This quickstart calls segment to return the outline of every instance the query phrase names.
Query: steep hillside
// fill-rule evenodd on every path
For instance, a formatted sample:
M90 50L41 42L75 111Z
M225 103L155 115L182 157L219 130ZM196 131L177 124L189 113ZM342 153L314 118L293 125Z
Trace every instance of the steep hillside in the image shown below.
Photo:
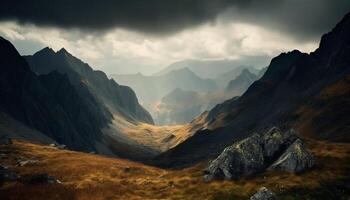
M103 133L99 130L105 126L108 122L109 116L104 113L100 110L95 110L90 106L97 102L89 102L85 99L79 97L76 91L65 76L55 73L42 76L35 75L30 69L27 63L19 54L12 44L4 39L0 37L0 65L1 69L0 80L0 110L5 113L10 117L20 122L29 127L37 130L56 141L65 144L70 148L78 150L91 151L95 150L94 143ZM4 118L8 120L13 120L6 117Z
M45 199L75 199L79 200L122 199L215 199L225 200L229 199L246 200L261 187L265 186L277 194L281 200L294 199L346 199L349 194L345 184L349 177L349 154L350 148L348 144L329 144L320 142L310 141L307 144L317 157L318 167L311 171L297 175L284 172L267 172L251 178L231 181L214 181L206 184L202 178L202 170L205 162L193 167L180 170L166 170L137 163L126 160L109 158L91 154L62 150L49 146L28 143L23 141L14 141L13 145L0 145L2 164L21 176L20 180L11 182L0 182L0 199L33 199L38 200ZM47 174L59 180L61 184L35 184L25 181L38 174ZM26 164L17 164L29 160Z
M38 74L47 74L55 70L61 73L68 75L69 79L81 96L85 98L88 95L92 94L95 101L99 101L100 109L105 109L104 107L108 108L110 112L115 112L133 120L149 123L153 123L152 117L150 115L138 102L137 98L134 92L131 88L117 84L114 80L110 80L102 71L95 71L87 64L83 62L66 51L64 48L55 53L52 49L46 48L30 56L25 56L25 58L34 72Z
M239 98L235 98L218 105L206 115L207 128L199 131L183 143L170 150L157 158L160 163L169 166L190 164L216 155L233 142L246 137L255 132L274 125L301 128L301 134L323 139L336 141L349 142L348 125L349 116L340 107L348 105L348 93L343 93L334 89L341 86L346 87L341 81L350 73L350 14L347 14L343 19L333 30L322 37L319 48L311 54L302 53L296 50L287 53L283 53L273 59L263 77L252 84L246 92ZM308 123L301 120L307 116L313 117L307 121L312 122L310 127ZM313 110L309 112L302 109L311 105ZM322 97L323 93L335 95L327 98ZM315 101L321 94L321 101ZM316 114L322 111L321 118ZM343 98L336 98L339 94Z

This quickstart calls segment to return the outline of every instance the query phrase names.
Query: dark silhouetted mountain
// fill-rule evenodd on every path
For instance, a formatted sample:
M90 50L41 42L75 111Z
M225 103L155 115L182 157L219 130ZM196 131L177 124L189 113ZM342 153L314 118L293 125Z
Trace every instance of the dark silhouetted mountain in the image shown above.
M287 128L293 127L300 131L302 135L314 138L335 141L350 142L350 118L348 114L350 105L349 94L350 50L350 14L347 14L333 30L323 36L318 49L310 54L302 53L296 50L287 53L283 53L272 59L270 64L262 78L252 84L241 97L232 99L220 104L204 115L206 122L206 126L184 142L156 158L163 166L186 165L217 155L226 147L241 139L246 138L256 131L258 132L275 125Z
M247 69L243 69L245 70L242 70L239 76L229 82L226 88L227 91L233 91L238 94L241 94L246 91L246 90L252 83L258 79L258 76L252 73Z
M140 121L148 123L153 123L153 120L150 114L140 105L134 92L131 88L117 84L114 80L110 79L101 71L95 71L87 64L83 62L69 53L63 48L55 53L51 48L45 48L31 56L25 56L25 59L28 61L29 65L34 72L38 74L47 74L53 71L57 71L67 75L69 79L79 94L81 98L86 98L90 105L94 107L94 110L100 110L108 115L109 111L113 113L118 113L124 117L128 118L135 121ZM96 104L92 103L95 101L99 103Z
M46 75L38 76L31 71L25 59L21 57L17 51L11 43L0 37L0 65L1 69L0 80L0 108L1 112L5 113L15 120L17 120L27 126L37 130L59 143L66 144L70 149L89 151L95 150L94 145L95 141L99 139L101 133L100 129L107 124L110 116L103 113L90 107L90 103L94 104L95 102L88 102L80 97L75 89L70 83L66 76L55 72Z

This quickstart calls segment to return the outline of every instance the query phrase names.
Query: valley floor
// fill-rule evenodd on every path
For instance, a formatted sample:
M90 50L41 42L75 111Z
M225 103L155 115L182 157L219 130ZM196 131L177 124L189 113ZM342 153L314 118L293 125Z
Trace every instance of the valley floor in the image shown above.
M0 145L0 154L1 164L18 173L23 178L35 174L46 173L60 180L63 184L32 185L20 182L7 182L0 185L0 199L78 199L87 200L92 199L96 200L101 199L208 199L247 199L260 187L264 186L275 192L282 199L348 199L350 178L348 173L350 169L350 144L318 142L308 140L307 144L317 157L317 167L307 173L296 175L283 172L266 172L250 178L233 181L215 181L208 183L202 181L202 170L206 163L201 163L192 167L179 170L161 169L122 159L110 158L97 155L58 149L54 147L29 143L17 140L11 145ZM19 160L33 160L27 164L22 166L18 165Z

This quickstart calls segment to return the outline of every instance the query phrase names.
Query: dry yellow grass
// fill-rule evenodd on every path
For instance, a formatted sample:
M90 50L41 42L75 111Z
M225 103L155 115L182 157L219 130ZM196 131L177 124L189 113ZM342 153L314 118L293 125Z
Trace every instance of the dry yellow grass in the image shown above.
M76 199L83 200L116 199L213 199L245 199L260 187L265 186L276 192L283 199L290 199L288 191L297 188L303 188L309 190L318 190L324 183L332 183L348 179L350 144L332 144L323 142L307 141L307 144L317 156L317 166L314 170L300 175L278 172L267 172L251 178L232 181L215 181L207 184L202 181L202 170L204 162L189 168L178 170L167 170L149 166L127 160L111 158L96 155L56 149L52 147L29 143L22 141L15 141L14 145L0 146L0 152L4 155L1 160L3 164L8 166L23 177L36 173L46 173L61 180L63 184L34 186L22 183L6 183L0 187L0 199ZM17 159L31 159L38 161L24 166L17 166Z
M180 125L158 126L145 123L138 122L138 123L128 121L116 115L115 115L113 120L109 127L103 131L110 136L116 136L120 140L125 140L126 142L130 142L135 145L144 146L154 150L158 152L163 152L171 148L184 141L191 136L200 128L206 127L205 122L206 112L189 124Z

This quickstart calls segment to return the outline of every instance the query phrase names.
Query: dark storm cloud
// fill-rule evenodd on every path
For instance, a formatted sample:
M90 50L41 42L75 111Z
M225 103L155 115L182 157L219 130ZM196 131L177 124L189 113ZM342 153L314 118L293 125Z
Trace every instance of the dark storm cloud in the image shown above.
M215 18L217 14L232 5L236 5L240 7L249 2L250 0L160 0L36 0L32 1L24 0L8 0L0 6L0 19L13 19L22 22L30 22L39 25L52 25L67 28L75 27L80 28L85 28L93 30L102 30L117 27L122 27L136 30L156 33L161 32L169 33L202 23Z
M318 36L333 26L344 14L350 10L350 0L103 0L36 0L32 1L24 0L6 0L2 2L0 9L0 20L15 20L22 23L33 23L40 26L54 26L66 28L70 28L89 29L95 31L106 30L116 27L120 27L153 34L168 34L207 22L215 20L219 14L225 13L222 18L229 21L235 20L241 22L247 22L254 23L283 31L300 38L304 37L306 38Z
M302 40L317 39L323 34L329 31L334 27L336 23L340 21L345 14L350 11L350 0L280 0L273 3L266 1L253 1L247 6L240 9L232 8L224 14L222 18L225 20L230 21L234 20L248 22L261 25L271 30L276 30L295 37Z

